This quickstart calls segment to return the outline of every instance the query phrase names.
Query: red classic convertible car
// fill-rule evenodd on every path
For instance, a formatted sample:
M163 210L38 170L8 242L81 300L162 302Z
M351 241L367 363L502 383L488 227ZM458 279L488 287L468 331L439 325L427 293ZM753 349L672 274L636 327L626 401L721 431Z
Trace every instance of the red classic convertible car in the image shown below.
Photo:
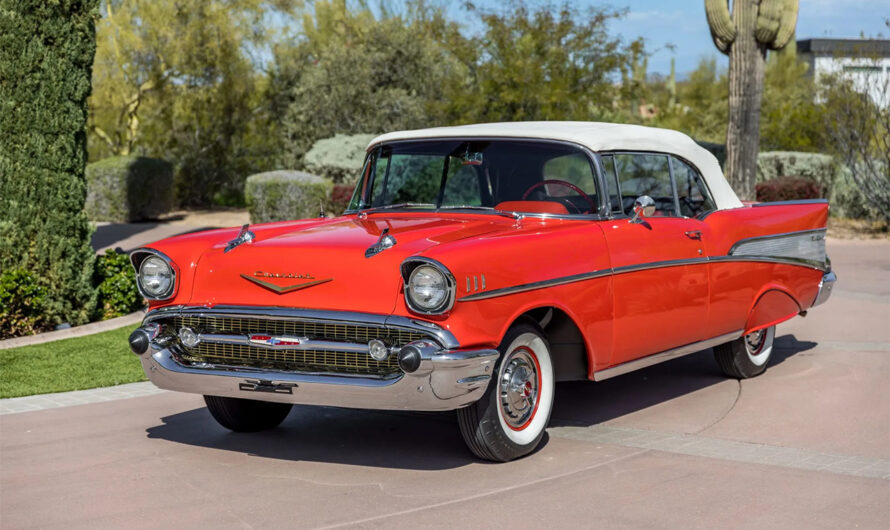
M475 456L504 462L531 452L539 443L551 413L557 380L601 380L710 347L726 375L742 379L763 373L769 361L777 324L826 301L836 280L825 252L826 200L743 205L726 182L716 158L682 133L637 126L574 122L532 122L477 125L396 132L372 140L352 199L344 216L264 224L189 234L160 241L131 255L141 291L151 309L129 341L149 378L160 388L202 394L214 419L233 431L258 431L279 425L294 404L429 411L456 410L462 435Z

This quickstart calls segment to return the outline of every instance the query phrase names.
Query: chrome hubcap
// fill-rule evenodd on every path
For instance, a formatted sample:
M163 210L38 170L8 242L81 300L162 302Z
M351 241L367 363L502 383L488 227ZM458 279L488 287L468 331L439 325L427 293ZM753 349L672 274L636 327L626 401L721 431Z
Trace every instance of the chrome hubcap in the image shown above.
M525 425L534 413L538 395L538 376L533 355L527 348L518 348L512 352L505 361L499 383L502 413L505 421L512 427L519 428Z
M751 333L745 336L745 343L748 353L752 355L757 355L762 349L766 334L765 330L761 329L761 330Z

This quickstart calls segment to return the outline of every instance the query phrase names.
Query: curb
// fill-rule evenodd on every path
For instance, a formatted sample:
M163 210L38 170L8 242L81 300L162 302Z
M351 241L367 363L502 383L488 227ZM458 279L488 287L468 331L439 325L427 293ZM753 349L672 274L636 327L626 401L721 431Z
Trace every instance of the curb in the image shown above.
M107 320L64 329L33 335L0 340L0 350L24 346L47 343L65 339L79 337L141 323L145 315L145 311L138 311L128 315Z

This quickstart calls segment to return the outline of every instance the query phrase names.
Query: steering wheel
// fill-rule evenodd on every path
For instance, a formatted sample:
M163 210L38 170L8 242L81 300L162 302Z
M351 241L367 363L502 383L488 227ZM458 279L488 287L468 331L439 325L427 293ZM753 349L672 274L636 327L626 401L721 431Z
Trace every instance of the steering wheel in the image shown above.
M589 195L584 192L581 188L569 182L555 179L547 179L532 185L522 194L522 200L526 200L532 191L540 187L550 184L560 185L571 189L581 196L590 206L590 212L596 211L596 207L595 203ZM579 214L582 213L579 208L569 201L566 201L570 204L577 210Z

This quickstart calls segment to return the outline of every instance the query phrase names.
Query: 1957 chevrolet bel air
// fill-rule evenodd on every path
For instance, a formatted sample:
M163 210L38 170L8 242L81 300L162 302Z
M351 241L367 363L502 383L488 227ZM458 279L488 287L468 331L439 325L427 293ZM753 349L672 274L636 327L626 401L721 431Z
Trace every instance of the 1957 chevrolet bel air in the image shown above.
M372 140L351 203L343 216L264 224L189 234L160 241L131 255L142 295L150 301L150 311L129 341L149 378L160 388L202 394L213 417L231 431L257 431L278 426L294 404L429 411L457 411L460 429L469 449L480 458L507 462L535 449L552 414L556 381L604 379L709 347L728 377L749 378L766 370L777 325L826 301L836 278L824 250L828 204L822 200L743 205L728 185L715 158L682 133L636 126L575 122L530 122L463 126L389 133Z

